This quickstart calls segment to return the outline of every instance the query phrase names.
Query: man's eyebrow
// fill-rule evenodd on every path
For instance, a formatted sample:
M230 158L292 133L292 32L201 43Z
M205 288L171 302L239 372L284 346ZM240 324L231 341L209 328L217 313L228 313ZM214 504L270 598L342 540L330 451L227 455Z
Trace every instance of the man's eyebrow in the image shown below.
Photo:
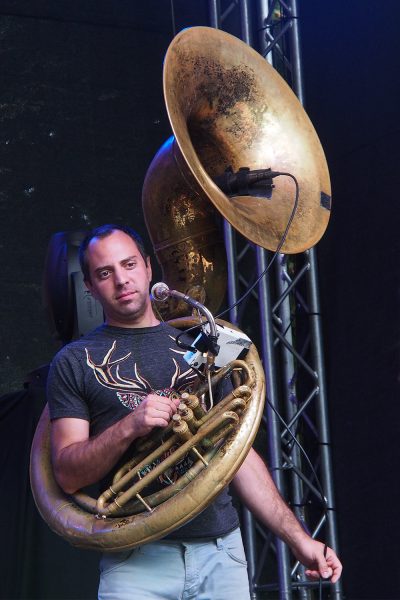
M138 255L132 255L126 258L121 261L120 260L120 264L123 264L131 260L136 260L138 257Z
M94 272L96 274L102 271L103 270L111 270L113 269L112 265L108 265L106 264L101 266L100 266L95 269ZM121 263L122 265L132 260L137 260L138 256L139 255L132 255L128 257L127 257L120 261L120 265Z

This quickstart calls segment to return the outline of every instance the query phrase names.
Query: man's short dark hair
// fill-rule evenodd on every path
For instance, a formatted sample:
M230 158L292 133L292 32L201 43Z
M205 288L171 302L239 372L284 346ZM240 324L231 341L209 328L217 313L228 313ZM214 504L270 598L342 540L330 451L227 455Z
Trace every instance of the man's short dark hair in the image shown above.
M142 238L138 233L129 226L109 224L105 224L89 231L81 243L79 249L79 256L80 266L85 280L90 281L90 274L86 254L87 249L92 239L97 238L101 239L107 237L115 231L121 231L128 235L135 242L142 257L146 261L148 257Z

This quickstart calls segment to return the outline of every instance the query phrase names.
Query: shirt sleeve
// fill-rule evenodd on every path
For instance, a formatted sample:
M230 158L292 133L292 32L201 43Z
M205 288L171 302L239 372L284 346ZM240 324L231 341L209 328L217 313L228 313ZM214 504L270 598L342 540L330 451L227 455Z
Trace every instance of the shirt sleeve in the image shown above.
M84 378L82 366L72 350L65 346L55 357L50 367L47 383L47 399L49 406L51 420L66 417L83 419L89 421L90 419L89 410L84 395Z

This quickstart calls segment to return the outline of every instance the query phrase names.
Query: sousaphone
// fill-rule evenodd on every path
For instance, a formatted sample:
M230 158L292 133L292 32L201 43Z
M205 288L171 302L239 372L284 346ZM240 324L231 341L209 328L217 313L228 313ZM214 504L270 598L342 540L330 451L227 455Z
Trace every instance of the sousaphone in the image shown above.
M196 27L177 34L167 52L164 67L164 92L167 109L174 135L164 144L149 168L143 190L143 207L147 226L167 285L178 292L166 312L181 315L183 306L175 300L186 294L205 304L212 313L217 310L226 287L224 252L216 216L221 215L249 240L271 250L278 247L292 212L295 194L292 180L284 176L275 178L273 185L252 186L241 175L229 194L220 182L224 173L255 172L270 169L295 175L300 187L299 204L282 251L289 253L301 252L318 242L328 224L330 207L330 188L328 171L322 149L313 127L295 96L275 70L258 54L239 40L223 32L203 27ZM31 464L32 491L39 510L52 529L76 546L111 551L129 548L164 536L194 517L209 504L232 479L251 448L263 411L265 387L263 371L255 347L251 346L246 358L229 364L214 375L215 380L230 373L235 373L233 392L205 415L197 406L207 388L202 385L196 393L183 396L179 419L170 427L174 445L179 437L182 453L187 452L194 458L193 468L165 492L147 495L135 473L162 452L157 447L172 443L156 432L149 439L138 442L137 457L116 476L111 491L106 491L98 502L81 492L71 497L64 494L55 481L51 465L48 414L46 409L39 423L32 447ZM191 318L182 320L184 328L194 323ZM179 319L173 325L182 326Z

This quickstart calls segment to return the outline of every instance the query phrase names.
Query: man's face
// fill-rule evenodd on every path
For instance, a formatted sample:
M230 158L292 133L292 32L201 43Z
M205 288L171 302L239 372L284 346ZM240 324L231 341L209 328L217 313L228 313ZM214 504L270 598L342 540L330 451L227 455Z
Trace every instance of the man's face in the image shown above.
M155 320L152 310L149 295L149 286L152 274L149 259L147 264L140 253L135 241L122 231L116 230L104 238L95 238L90 242L86 252L86 256L91 280L85 282L92 295L101 303L106 317L106 321L109 325L134 327L149 326L153 325Z

